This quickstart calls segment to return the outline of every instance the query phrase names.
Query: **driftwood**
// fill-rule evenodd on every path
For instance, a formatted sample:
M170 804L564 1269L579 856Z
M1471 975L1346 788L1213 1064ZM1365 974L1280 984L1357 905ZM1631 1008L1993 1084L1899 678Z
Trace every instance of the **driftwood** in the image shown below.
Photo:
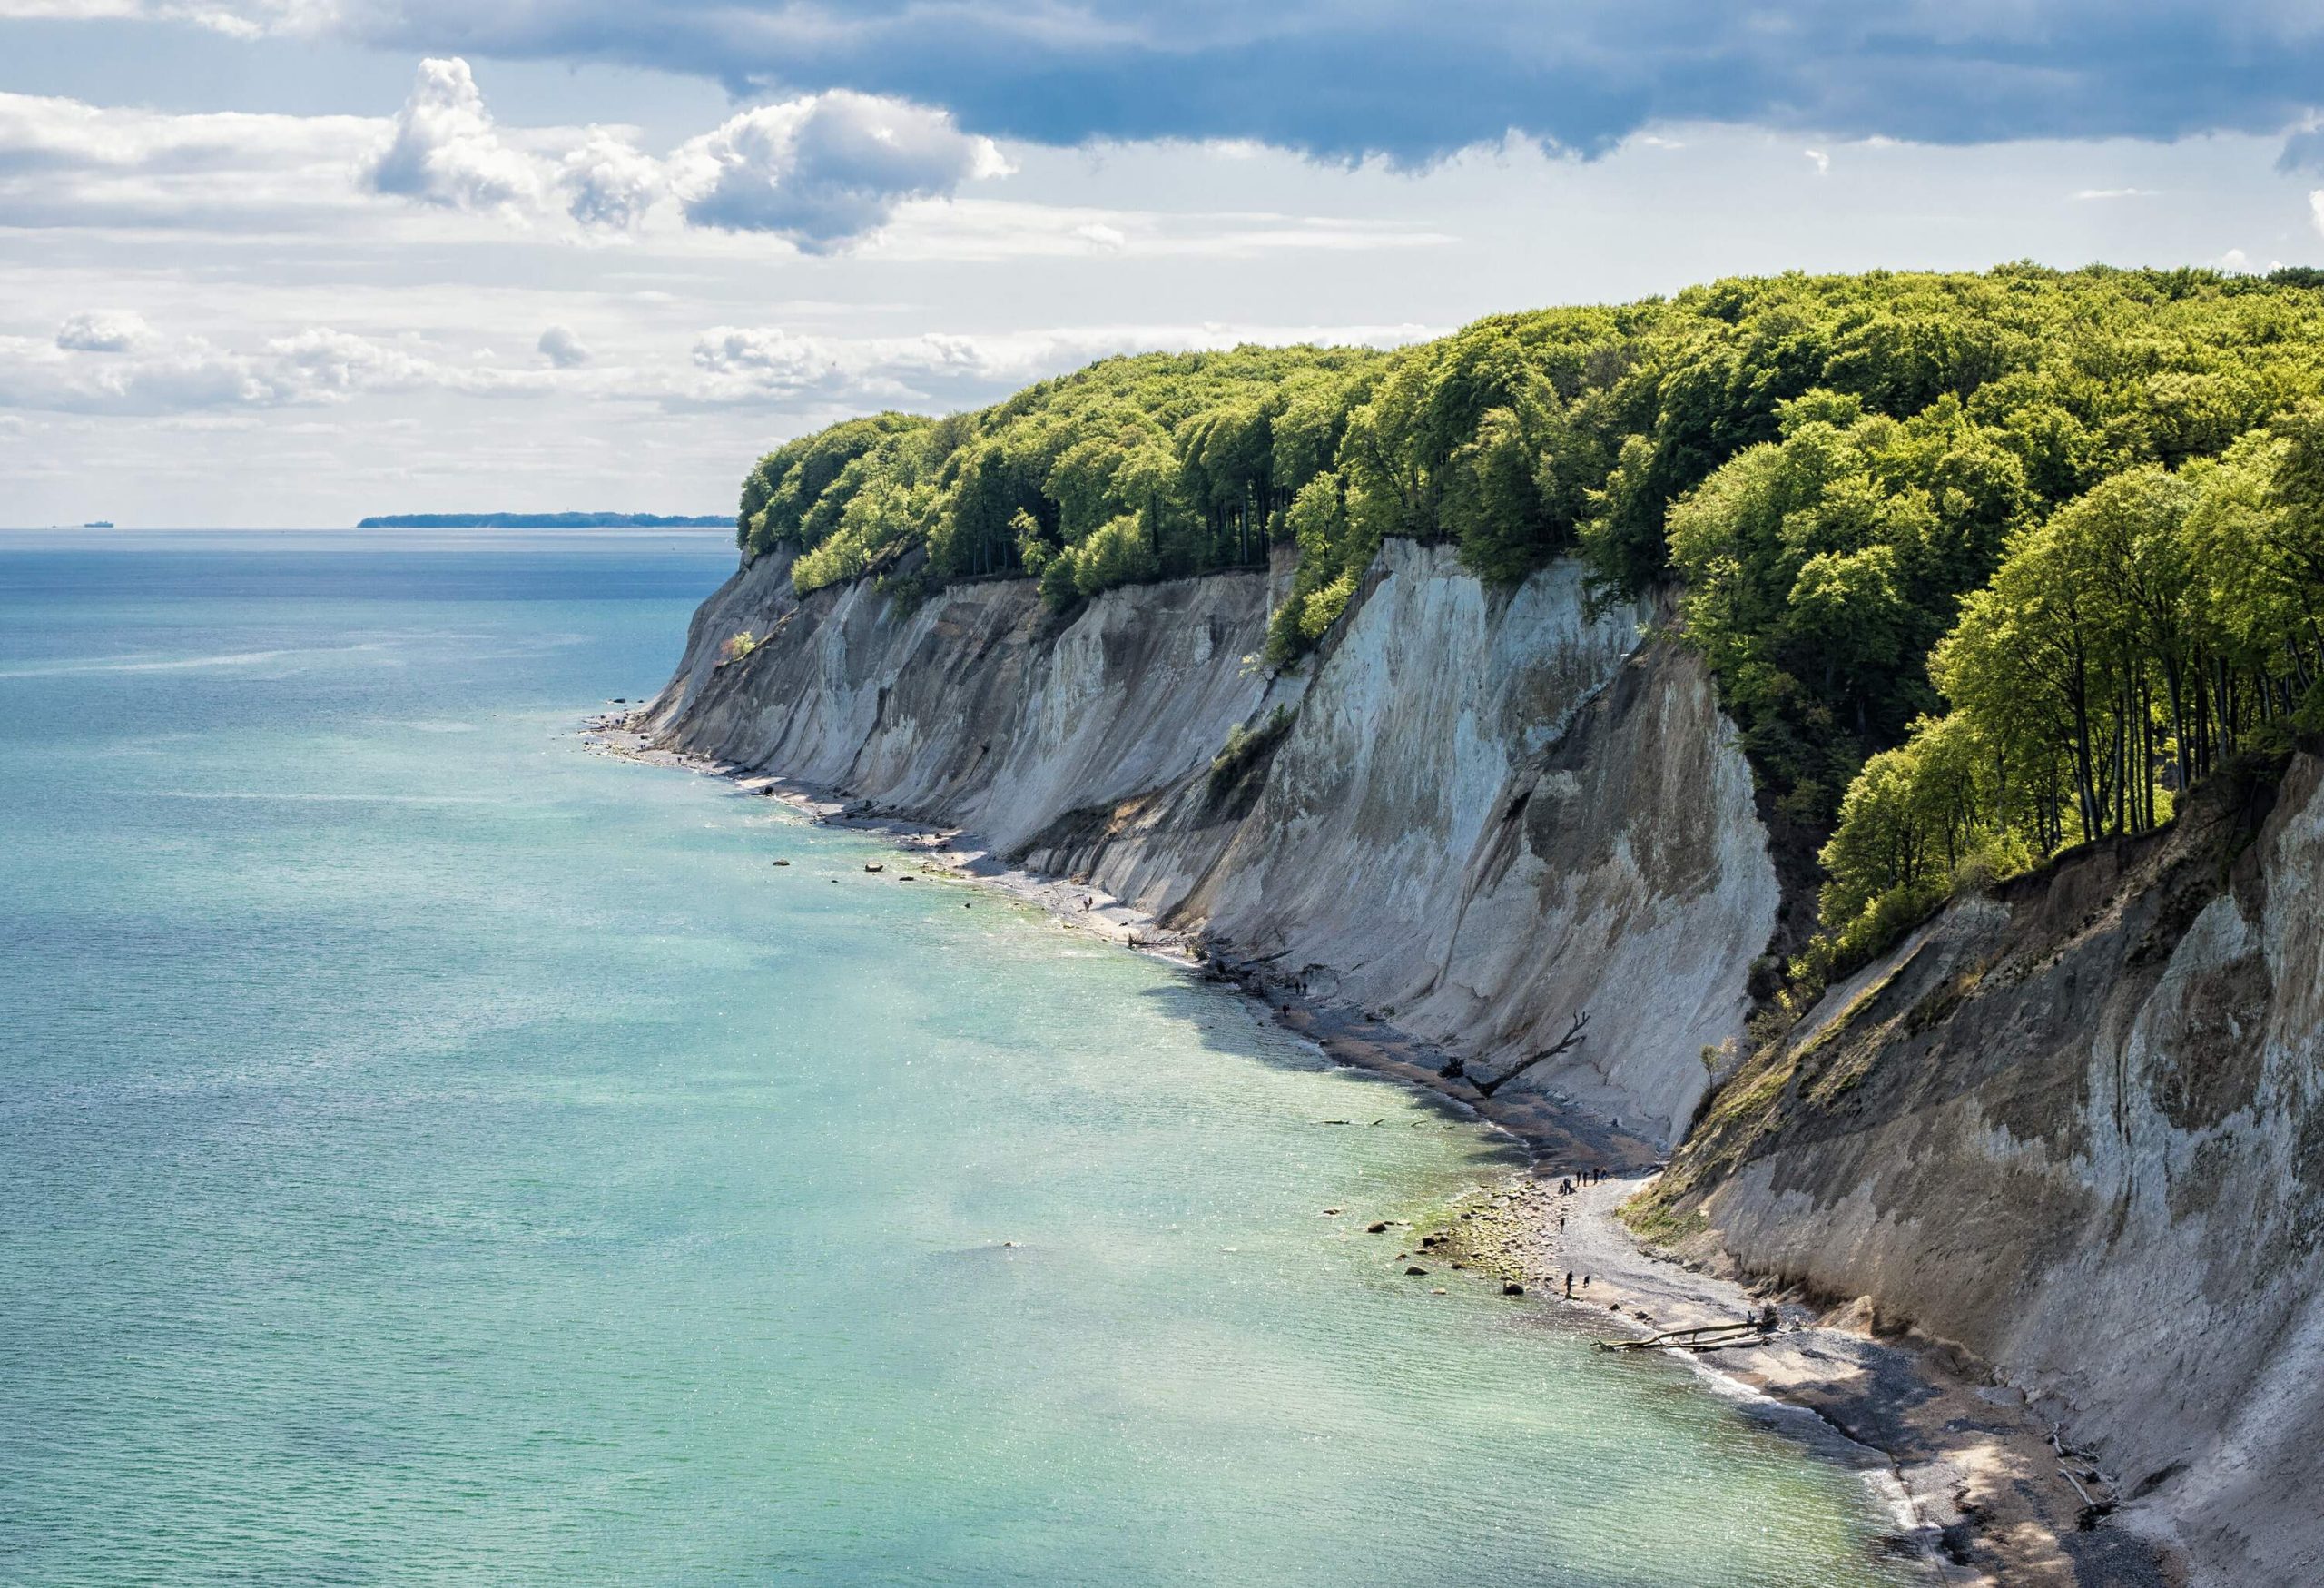
M1758 1342L1775 1335L1780 1325L1768 1313L1758 1318L1668 1330L1641 1340L1593 1341L1595 1348L1601 1351L1625 1351L1667 1349L1707 1350Z
M1576 1014L1564 1035L1552 1046L1531 1055L1512 1068L1491 1079L1479 1079L1469 1074L1462 1060L1456 1057L1448 1060L1438 1072L1445 1079L1467 1079L1483 1099L1491 1099L1497 1090L1519 1075L1542 1062L1572 1050L1582 1039L1590 1013L1585 1010Z

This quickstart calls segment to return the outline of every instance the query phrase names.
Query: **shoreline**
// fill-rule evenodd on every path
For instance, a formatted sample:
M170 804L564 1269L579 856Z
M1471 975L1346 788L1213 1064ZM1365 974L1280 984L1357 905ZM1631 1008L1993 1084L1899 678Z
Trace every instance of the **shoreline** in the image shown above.
M1736 1399L1815 1455L1856 1467L1896 1521L1884 1544L1947 1588L2184 1588L2185 1572L2155 1543L2121 1528L2086 1528L2089 1499L2112 1511L2113 1488L2088 1460L2075 1459L2025 1396L1949 1346L1915 1335L1876 1337L1868 1297L1835 1309L1762 1283L1749 1286L1652 1250L1619 1218L1619 1205L1651 1184L1661 1168L1659 1149L1546 1092L1482 1097L1467 1081L1442 1075L1443 1051L1365 1012L1324 1002L1258 962L1219 955L1097 887L1011 865L970 833L882 814L872 802L735 764L658 747L636 726L645 704L586 718L580 737L594 753L727 779L741 794L774 798L819 823L882 836L930 873L984 884L1078 929L1241 991L1331 1061L1414 1085L1522 1149L1528 1168L1451 1204L1441 1225L1383 1233L1397 1267L1433 1261L1502 1281L1558 1304L1596 1335L1643 1339L1658 1331L1741 1320L1772 1305L1782 1322L1777 1333L1738 1346L1678 1351L1714 1393ZM1812 1428L1782 1426L1797 1415L1813 1419ZM1603 1171L1596 1184L1580 1184L1583 1171Z

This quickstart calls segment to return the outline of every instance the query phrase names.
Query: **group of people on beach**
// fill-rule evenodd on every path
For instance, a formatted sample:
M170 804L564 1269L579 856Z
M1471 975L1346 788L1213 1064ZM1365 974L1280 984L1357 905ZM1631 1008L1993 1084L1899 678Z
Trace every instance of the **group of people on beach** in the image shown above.
M1581 1188L1602 1182L1605 1173L1602 1169L1591 1168L1579 1170L1561 1180L1559 1189L1560 1195L1573 1195ZM1575 1271L1568 1270L1565 1275L1564 1295L1569 1301L1575 1299ZM1585 1290L1590 1287L1591 1276L1585 1274L1581 1277L1581 1286ZM1561 1212L1559 1218L1559 1229L1561 1234L1565 1225L1565 1217Z

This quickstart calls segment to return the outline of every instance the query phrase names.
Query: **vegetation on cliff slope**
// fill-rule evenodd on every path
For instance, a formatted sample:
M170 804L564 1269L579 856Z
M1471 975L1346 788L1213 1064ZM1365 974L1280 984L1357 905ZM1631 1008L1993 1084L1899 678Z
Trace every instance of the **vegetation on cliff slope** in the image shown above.
M924 557L917 579L1033 576L1058 607L1115 586L1264 561L1270 543L1296 542L1299 573L1269 636L1273 660L1295 660L1342 612L1383 537L1452 539L1482 578L1506 585L1561 554L1581 557L1602 593L1628 593L1676 575L1688 633L1709 660L1778 819L1829 841L1815 977L1864 954L1965 877L2017 869L2069 844L2166 821L2178 791L2316 700L2324 628L2324 275L2050 271L2021 264L1982 274L1737 279L1636 304L1496 316L1442 340L1391 352L1305 348L1109 360L986 409L935 421L891 413L841 425L770 453L745 481L738 531L748 556L789 545L802 591Z

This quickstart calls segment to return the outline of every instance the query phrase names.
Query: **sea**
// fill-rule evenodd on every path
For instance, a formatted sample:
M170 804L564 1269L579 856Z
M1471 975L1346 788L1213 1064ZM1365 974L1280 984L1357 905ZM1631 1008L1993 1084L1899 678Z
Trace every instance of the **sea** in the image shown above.
M1463 1272L1411 1279L1370 1221L1427 1217L1521 1168L1509 1146L1434 1101L1327 1061L1231 993L962 883L900 884L883 845L700 775L593 753L584 720L665 680L693 608L734 567L721 532L143 531L0 532L0 1583L10 1584L919 1584L1819 1588L1915 1581L1883 1550L1893 1520L1862 1474L1669 1359L1599 1354L1571 1314Z

